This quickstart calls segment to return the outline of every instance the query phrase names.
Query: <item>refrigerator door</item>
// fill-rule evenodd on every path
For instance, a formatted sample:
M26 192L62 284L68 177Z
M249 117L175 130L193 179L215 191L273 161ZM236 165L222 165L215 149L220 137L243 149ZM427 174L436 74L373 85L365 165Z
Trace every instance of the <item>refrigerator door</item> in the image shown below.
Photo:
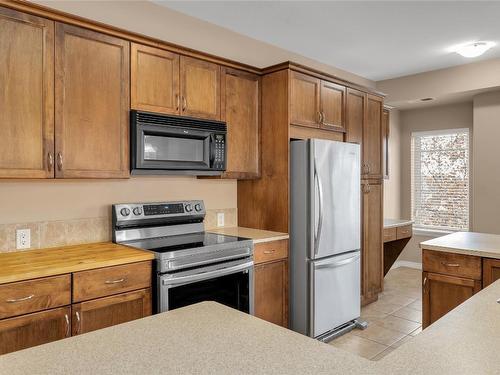
M311 317L309 330L310 336L317 337L346 323L360 316L360 252L356 251L345 254L310 262L311 289L310 314Z
M356 144L316 139L311 139L309 147L310 177L310 191L311 227L311 244L309 252L309 259L317 259L360 249L360 146Z

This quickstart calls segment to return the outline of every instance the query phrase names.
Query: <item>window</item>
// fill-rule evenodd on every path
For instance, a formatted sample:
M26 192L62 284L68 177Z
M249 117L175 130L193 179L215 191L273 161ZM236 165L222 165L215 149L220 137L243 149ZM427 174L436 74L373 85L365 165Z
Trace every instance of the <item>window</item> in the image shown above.
M412 161L411 169L412 179L411 183L412 195L412 217L416 228L451 231L464 230L469 230L469 130L465 128L439 131L419 132L412 133L411 157Z

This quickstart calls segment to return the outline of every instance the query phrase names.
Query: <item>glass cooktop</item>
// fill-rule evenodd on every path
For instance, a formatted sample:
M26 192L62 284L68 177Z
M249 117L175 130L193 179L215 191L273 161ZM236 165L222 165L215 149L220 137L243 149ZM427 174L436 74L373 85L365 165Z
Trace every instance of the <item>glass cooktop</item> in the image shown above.
M195 233L171 236L136 241L126 244L128 245L152 251L158 253L168 252L185 249L189 249L210 246L232 243L242 241L246 241L250 240L247 238L231 236L207 232L201 232L199 233Z

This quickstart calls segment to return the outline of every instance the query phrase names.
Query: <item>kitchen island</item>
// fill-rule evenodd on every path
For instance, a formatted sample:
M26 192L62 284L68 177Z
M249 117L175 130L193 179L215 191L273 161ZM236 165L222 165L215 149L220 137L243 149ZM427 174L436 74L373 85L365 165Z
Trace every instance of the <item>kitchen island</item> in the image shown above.
M180 374L414 374L489 374L498 373L500 366L498 351L500 344L500 305L496 301L500 296L500 280L471 298L408 342L378 362L370 361L240 312L212 302L206 302L33 348L0 356L0 374Z

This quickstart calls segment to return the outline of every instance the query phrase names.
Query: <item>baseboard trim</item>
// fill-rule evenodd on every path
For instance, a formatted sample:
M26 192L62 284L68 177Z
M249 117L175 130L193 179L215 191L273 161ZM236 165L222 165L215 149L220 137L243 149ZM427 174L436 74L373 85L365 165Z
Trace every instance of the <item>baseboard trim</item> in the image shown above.
M391 268L391 269L395 269L401 267L405 267L422 270L422 263L407 261L401 261L397 260L393 265Z

